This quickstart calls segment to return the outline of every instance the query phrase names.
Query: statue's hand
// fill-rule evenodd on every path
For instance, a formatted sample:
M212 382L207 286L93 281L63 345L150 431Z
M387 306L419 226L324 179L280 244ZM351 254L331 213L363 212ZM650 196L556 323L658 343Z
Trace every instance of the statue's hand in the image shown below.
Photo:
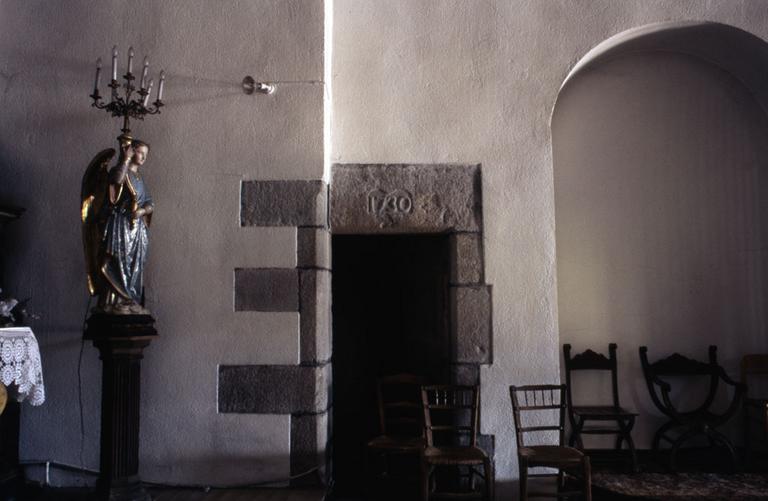
M132 217L134 219L138 219L146 215L146 211L144 208L140 208L134 211L133 210Z

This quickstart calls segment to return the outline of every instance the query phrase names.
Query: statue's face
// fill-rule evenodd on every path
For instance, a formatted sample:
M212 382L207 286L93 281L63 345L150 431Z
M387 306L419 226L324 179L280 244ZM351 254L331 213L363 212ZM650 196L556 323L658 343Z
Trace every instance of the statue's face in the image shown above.
M141 145L134 150L133 162L139 166L143 165L145 161L148 154L148 146Z

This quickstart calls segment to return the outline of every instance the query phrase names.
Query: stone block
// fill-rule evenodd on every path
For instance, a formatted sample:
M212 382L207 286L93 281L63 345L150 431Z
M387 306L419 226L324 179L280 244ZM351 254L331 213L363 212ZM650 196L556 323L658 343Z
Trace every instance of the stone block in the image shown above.
M300 296L300 363L309 364L322 363L330 359L331 355L331 274L328 270L307 269L299 270Z
M297 234L297 265L301 268L318 268L327 270L331 269L331 235L328 230L313 228L299 228Z
M480 385L480 372L478 364L455 364L451 366L451 370L452 384L463 385Z
M327 185L321 180L299 180L297 181L243 181L241 191L241 226L286 226L309 227L327 227Z
M467 363L486 364L491 363L492 347L491 291L489 286L457 286L451 288L451 332L455 349L454 363Z
M482 283L484 278L483 255L483 238L482 234L476 233L453 233L450 238L451 252L451 284L478 284Z
M250 268L239 268L234 270L234 311L248 311L281 312L299 311L299 284L298 271L294 269L272 269Z
M219 365L218 382L218 412L223 413L278 414L309 413L317 413L326 411L329 404L331 372L329 363L321 366L251 365Z
M290 468L291 476L301 476L291 481L291 486L302 486L315 485L324 483L327 458L328 433L329 427L328 411L317 414L296 414L291 416L290 455Z
M478 232L482 230L481 211L482 200L480 165L426 165L338 164L333 167L333 182L331 186L331 225L334 233L369 233L438 232L446 231L467 232Z

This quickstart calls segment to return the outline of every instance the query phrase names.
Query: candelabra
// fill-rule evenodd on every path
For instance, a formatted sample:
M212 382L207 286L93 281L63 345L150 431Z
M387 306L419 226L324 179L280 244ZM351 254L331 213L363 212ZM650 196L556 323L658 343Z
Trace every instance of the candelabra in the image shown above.
M133 68L134 51L133 46L129 48L126 74L122 77L126 82L121 86L117 81L118 71L118 48L114 46L112 52L111 80L108 86L111 90L111 99L108 103L103 101L99 91L102 65L101 57L96 60L96 72L93 92L90 96L93 100L92 106L105 110L113 116L123 118L123 124L122 130L124 136L130 136L130 118L143 120L145 115L151 115L160 113L160 109L164 104L162 100L165 78L165 72L161 71L159 75L159 82L156 99L153 103L148 103L153 89L154 82L152 78L147 79L149 70L149 57L144 57L139 87L135 87L134 82L136 78L132 72ZM122 86L125 95L120 95L119 90Z

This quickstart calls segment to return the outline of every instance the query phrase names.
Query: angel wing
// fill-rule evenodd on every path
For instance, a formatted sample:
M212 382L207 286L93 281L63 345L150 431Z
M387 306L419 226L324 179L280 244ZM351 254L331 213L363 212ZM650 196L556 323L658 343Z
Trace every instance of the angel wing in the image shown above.
M81 191L81 215L82 231L87 277L88 290L91 296L97 295L101 287L99 287L100 276L99 272L101 251L101 223L99 219L102 209L108 198L108 166L115 154L115 149L109 148L98 153L89 164L83 176Z

